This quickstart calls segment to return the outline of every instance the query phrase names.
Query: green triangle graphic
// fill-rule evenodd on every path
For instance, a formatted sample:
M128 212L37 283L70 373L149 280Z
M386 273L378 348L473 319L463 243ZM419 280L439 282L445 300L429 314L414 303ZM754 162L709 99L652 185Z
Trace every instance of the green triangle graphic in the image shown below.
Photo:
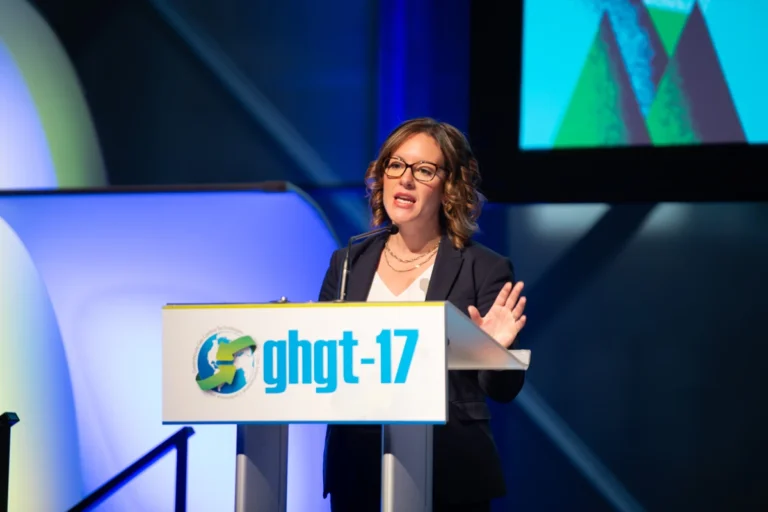
M634 93L623 69L623 61L615 62L611 54L611 44L616 44L615 39L606 19L603 19L585 61L553 144L553 148L616 146L631 144L633 136L624 117L622 100L629 93L634 99ZM639 107L635 106L638 120L642 120Z
M687 20L687 14L667 9L647 7L647 9L668 56L672 55Z
M678 70L676 61L671 60L659 85L656 96L646 119L649 135L654 146L671 145L686 145L699 143L691 118L690 109L684 92L681 78Z

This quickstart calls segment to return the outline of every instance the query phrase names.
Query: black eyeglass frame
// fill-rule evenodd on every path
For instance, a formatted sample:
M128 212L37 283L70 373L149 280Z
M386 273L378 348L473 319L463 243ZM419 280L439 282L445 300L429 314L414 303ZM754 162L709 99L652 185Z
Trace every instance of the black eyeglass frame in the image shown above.
M440 166L436 163L424 160L408 164L402 158L394 156L386 159L383 166L383 170L385 175L391 178L401 178L410 167L413 178L416 180L423 183L431 183L438 175L441 170L447 173L449 171L445 168ZM430 179L426 180L418 178L414 172L414 167L421 164L428 164L434 166L436 170L435 174ZM389 173L388 170L393 160L403 164L402 172L395 175Z

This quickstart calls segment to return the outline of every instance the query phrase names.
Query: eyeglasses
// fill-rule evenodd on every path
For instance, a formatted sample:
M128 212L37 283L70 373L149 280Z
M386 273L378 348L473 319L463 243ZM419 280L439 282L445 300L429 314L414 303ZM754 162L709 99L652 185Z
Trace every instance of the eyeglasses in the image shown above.
M437 176L440 169L443 169L432 162L422 161L411 164L407 164L402 160L396 157L389 158L385 165L385 174L389 177L394 178L398 178L402 176L408 168L411 168L413 177L418 181L425 183L431 182Z

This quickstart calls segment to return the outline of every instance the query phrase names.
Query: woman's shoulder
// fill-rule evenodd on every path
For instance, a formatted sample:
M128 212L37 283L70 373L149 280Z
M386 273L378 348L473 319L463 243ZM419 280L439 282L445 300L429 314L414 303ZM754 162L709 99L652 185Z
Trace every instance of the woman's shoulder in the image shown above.
M386 234L378 234L380 235L375 235L358 243L354 244L350 247L350 260L354 261L369 250L382 249L387 236ZM332 261L341 261L346 257L347 243L332 252Z
M491 266L500 265L509 262L509 258L474 240L469 240L462 250L465 259L473 260L478 264Z
M474 275L475 282L480 283L486 283L505 282L510 279L514 281L515 272L513 264L509 258L475 241L471 241L463 248L463 255L465 263Z

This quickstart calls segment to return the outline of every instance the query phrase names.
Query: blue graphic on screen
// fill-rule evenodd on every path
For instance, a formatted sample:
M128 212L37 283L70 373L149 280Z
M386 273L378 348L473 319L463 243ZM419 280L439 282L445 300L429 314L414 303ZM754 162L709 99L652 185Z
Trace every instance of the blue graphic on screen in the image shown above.
M520 147L530 149L647 145L653 146L768 142L768 101L763 92L768 86L768 75L757 59L768 52L768 32L764 28L768 13L768 2L755 0L524 0L524 18Z

